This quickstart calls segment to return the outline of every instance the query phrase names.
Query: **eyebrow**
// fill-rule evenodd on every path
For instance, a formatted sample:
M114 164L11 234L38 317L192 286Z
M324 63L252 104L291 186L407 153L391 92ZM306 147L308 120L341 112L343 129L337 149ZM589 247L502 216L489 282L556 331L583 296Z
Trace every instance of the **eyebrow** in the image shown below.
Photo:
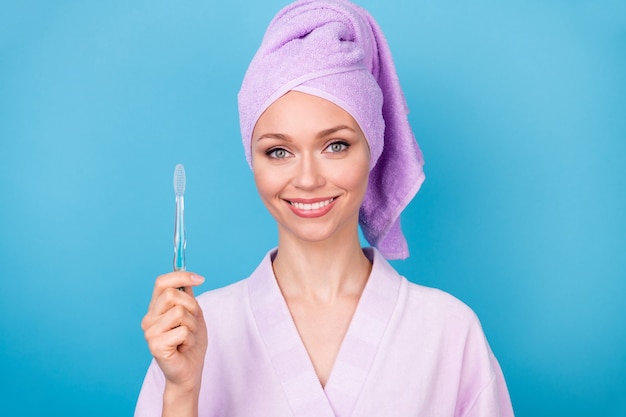
M354 133L356 133L354 129L346 125L340 125L322 131L318 133L317 138L322 138L333 134L341 130L348 130Z
M262 140L265 139L277 139L285 141L291 142L291 138L287 135L278 133L267 133L262 135L256 139L257 142Z
M319 139L326 137L335 133L342 130L348 130L354 133L357 133L352 127L345 125L340 125L320 131L316 136ZM285 141L290 142L292 141L290 136L284 134L278 133L266 133L257 138L257 142L263 139L271 138Z

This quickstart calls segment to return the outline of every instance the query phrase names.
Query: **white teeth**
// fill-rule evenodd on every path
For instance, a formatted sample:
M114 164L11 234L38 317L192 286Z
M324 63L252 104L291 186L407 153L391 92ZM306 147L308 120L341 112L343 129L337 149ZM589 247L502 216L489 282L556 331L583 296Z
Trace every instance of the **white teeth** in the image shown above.
M290 202L293 206L300 210L316 210L324 207L330 204L334 199L335 198L332 198L327 200L319 202L311 203Z

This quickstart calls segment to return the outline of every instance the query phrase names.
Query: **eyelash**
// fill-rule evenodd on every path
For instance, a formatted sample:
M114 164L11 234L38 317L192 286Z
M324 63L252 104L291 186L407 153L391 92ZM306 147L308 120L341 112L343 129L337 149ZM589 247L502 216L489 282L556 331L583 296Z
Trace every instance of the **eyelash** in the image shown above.
M333 153L337 153L345 151L350 147L350 144L344 141L339 140L331 143L325 148L329 150L332 147L336 145L340 145L343 147L339 150L333 151L330 152Z
M267 150L265 153L267 156L273 159L285 159L289 153L286 149L279 147L275 147ZM275 155L277 151L282 151L286 154L285 155L281 157L279 157Z
M281 147L275 147L267 150L265 153L268 157L279 160L287 158L290 152L285 149ZM324 150L329 150L330 153L338 153L346 151L351 145L345 141L336 141L329 144ZM341 149L332 151L330 148L337 145L341 145ZM276 153L280 151L286 153L282 156L277 156Z

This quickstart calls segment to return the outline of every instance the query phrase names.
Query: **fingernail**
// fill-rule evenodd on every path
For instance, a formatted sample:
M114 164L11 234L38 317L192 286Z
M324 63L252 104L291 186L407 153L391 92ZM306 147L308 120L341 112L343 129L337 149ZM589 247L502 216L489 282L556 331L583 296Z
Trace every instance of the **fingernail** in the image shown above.
M191 281L198 283L200 283L204 282L205 278L201 276L192 274L190 277Z

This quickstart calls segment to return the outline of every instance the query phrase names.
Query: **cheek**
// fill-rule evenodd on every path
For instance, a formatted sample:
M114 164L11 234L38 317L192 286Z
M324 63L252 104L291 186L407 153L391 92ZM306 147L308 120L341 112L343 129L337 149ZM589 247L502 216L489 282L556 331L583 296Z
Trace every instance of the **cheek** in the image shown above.
M268 176L265 174L262 162L257 159L256 154L256 150L252 146L251 153L251 161L253 177L257 190L259 195L263 197L266 193L266 189L271 186L268 183Z
M272 187L268 177L263 174L262 170L255 168L253 174L254 179L259 195L265 196Z
M274 174L273 176L270 170L265 169L262 164L257 164L253 169L253 177L259 194L264 200L272 198L279 193L282 187L280 180L280 176Z
M337 171L334 179L336 184L345 189L357 194L362 194L361 198L364 196L367 186L369 174L368 160L366 163L352 164L348 164L342 169Z

